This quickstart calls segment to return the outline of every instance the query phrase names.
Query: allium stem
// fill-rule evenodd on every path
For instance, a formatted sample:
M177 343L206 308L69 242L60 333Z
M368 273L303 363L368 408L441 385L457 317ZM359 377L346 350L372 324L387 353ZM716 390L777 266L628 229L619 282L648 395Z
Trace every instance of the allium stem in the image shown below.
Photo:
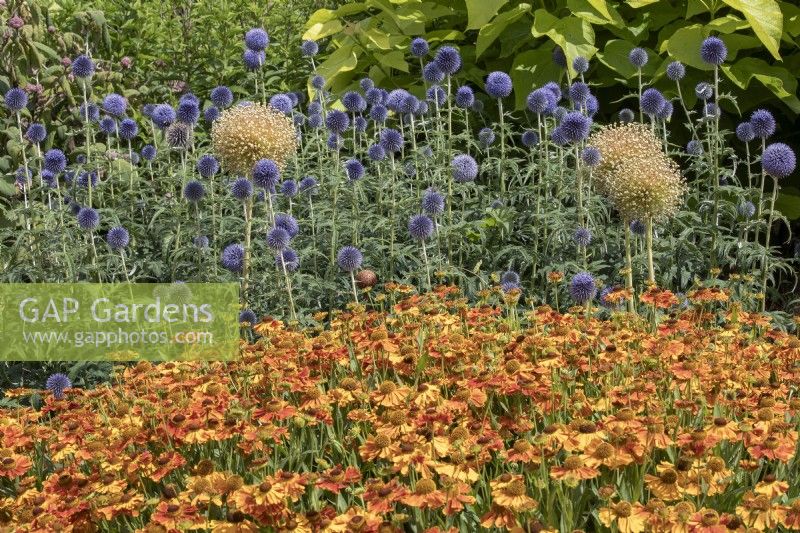
M249 270L251 255L251 240L252 218L252 198L249 198L244 205L245 230L244 241L244 255L242 269L242 295L243 305L246 309L248 300L249 276Z
M648 282L651 284L655 284L655 275L653 259L653 220L652 216L648 216L646 222L647 248L648 271L649 275Z
M639 122L642 123L643 121L643 112L641 104L642 92L642 72L641 67L638 67L638 93L639 101L638 99L639 107Z
M766 291L768 275L769 250L771 238L771 230L774 219L774 208L779 188L778 179L773 177L773 189L771 197L770 208L766 230L765 243L762 259L762 285L761 290L762 296L760 310L764 313L766 305Z
M631 248L631 237L630 222L625 219L624 224L626 263L626 287L629 293L628 308L631 313L636 313L635 302L635 295L633 283L633 272Z
M359 304L357 293L357 286L355 281L354 272L350 270L350 275L352 286L353 293L355 301L355 303Z

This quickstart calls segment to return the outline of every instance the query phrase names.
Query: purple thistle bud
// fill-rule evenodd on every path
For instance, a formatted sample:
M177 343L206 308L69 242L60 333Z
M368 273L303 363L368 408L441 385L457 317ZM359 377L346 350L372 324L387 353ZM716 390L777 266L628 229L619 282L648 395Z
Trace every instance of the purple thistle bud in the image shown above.
M684 78L686 73L685 66L681 62L677 61L673 61L668 65L666 69L666 73L668 78L674 81L678 81Z
M106 239L111 249L116 251L121 250L127 247L129 243L129 233L123 226L118 226L110 229L107 234Z
M473 105L475 99L473 90L468 86L462 86L457 89L455 97L455 102L456 106L463 109L467 109Z
M307 57L311 57L316 56L319 51L319 45L314 41L309 40L305 40L301 45L301 51L303 55Z
M275 161L268 159L262 159L256 162L252 170L252 176L254 184L266 190L273 190L279 181L280 177L280 169Z
M80 228L86 230L93 230L99 225L100 217L96 210L88 207L81 207L77 214L77 221Z
M232 272L237 273L242 272L245 252L244 248L241 244L235 243L229 245L222 251L221 258L221 263L224 268Z
M474 181L478 174L479 169L476 161L470 155L464 154L459 154L454 157L451 163L452 176L455 181L459 183L465 183Z
M204 187L202 183L196 180L192 180L187 182L184 188L183 193L184 198L189 202L194 203L198 202L204 197L205 193Z
M353 272L359 268L363 261L363 256L360 250L352 246L344 246L338 251L337 258L337 265L343 270L349 272Z
M648 55L646 51L642 48L637 47L632 49L629 53L628 57L629 61L632 65L638 69L643 68L648 62Z
M580 272L571 279L569 290L571 296L576 303L581 304L585 304L594 298L597 292L597 288L593 276L587 272Z
M739 140L743 142L748 143L755 139L755 134L753 126L750 122L742 122L737 126L736 131L736 135Z
M409 220L408 226L408 230L411 237L416 240L426 240L432 236L434 231L435 226L432 220L427 215L413 215Z
M412 40L410 46L410 51L413 56L419 58L426 56L429 52L429 44L424 38L418 37Z
M762 155L762 168L767 174L776 178L784 178L792 174L796 167L796 157L794 151L787 145L783 143L773 143L766 147Z
M435 61L443 72L448 75L452 75L458 72L461 67L461 57L459 51L450 46L444 46L439 48L435 57Z
M262 28L252 28L246 32L244 40L247 47L249 49L256 52L265 50L269 44L269 37L267 32Z
M754 133L757 138L765 139L770 137L775 133L776 127L776 122L772 114L768 111L764 109L758 109L752 113L750 120Z
M217 86L211 91L210 98L213 104L217 107L223 109L229 107L233 102L233 94L231 90L226 86Z
M430 216L438 216L444 212L445 204L445 196L436 190L431 188L425 191L422 200L422 210Z
M233 197L240 201L246 201L253 195L253 186L251 181L246 178L239 178L231 184L230 190Z
M702 42L700 50L700 58L706 63L719 66L723 63L727 57L728 51L724 42L719 38L711 35Z
M490 73L487 77L485 87L487 94L492 97L498 99L506 98L511 94L513 87L512 81L509 75L504 72L498 71Z

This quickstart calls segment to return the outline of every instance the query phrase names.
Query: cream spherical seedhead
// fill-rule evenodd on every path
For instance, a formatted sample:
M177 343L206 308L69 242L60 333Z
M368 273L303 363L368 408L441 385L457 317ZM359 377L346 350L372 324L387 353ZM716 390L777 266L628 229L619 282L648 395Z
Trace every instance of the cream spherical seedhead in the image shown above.
M294 154L297 148L296 130L291 118L272 108L253 103L246 105L238 105L223 111L212 126L212 144L214 152L221 160L223 168L230 173L239 174L249 174L255 163L263 159L271 159L281 166Z
M608 182L620 167L632 159L646 159L662 153L661 143L647 126L634 122L608 125L603 127L589 138L588 144L598 149L601 155L600 163L594 169L596 187L601 194L607 194Z

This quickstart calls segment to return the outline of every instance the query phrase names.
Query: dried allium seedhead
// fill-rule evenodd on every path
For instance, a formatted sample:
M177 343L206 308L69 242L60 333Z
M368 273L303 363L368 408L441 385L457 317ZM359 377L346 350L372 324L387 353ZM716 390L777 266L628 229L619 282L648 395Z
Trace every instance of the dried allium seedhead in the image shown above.
M193 133L190 126L180 122L176 122L167 127L165 133L165 137L168 145L175 150L185 150L190 147Z
M224 168L230 173L249 174L255 163L262 159L271 159L281 166L297 149L296 131L291 118L272 108L257 104L235 106L223 111L213 125L212 130L213 150L220 159Z

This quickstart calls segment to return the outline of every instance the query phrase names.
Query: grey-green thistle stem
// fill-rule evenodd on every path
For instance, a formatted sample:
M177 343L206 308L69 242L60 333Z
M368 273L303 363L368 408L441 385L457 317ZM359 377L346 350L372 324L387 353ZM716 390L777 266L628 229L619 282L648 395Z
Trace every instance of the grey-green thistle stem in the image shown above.
M779 188L778 179L773 176L773 189L771 197L770 208L766 230L765 243L762 259L762 285L761 290L762 296L760 310L764 313L766 304L766 290L769 268L768 269L769 254L769 250L771 238L771 230L774 220L775 204Z

